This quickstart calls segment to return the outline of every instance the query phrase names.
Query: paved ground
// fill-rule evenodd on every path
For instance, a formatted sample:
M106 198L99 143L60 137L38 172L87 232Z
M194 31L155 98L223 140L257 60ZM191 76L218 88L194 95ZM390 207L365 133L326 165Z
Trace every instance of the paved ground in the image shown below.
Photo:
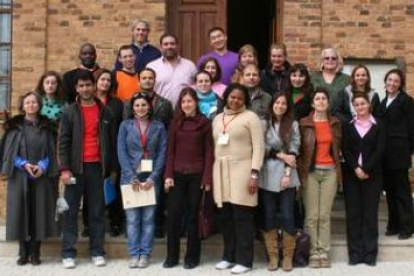
M0 275L7 276L60 276L71 275L94 276L127 276L132 275L167 276L202 276L207 275L212 276L231 275L229 271L218 271L214 269L214 262L206 262L202 264L194 270L185 270L180 266L170 269L166 269L162 268L162 260L153 260L152 264L146 269L128 269L126 260L110 260L105 268L96 268L88 259L80 259L77 269L71 270L63 269L59 259L48 258L44 259L42 265L34 267L29 264L19 268L15 263L16 259L9 257L0 257ZM370 275L374 276L409 276L414 275L414 262L384 262L378 263L376 267L370 267L365 265L349 266L345 263L334 263L330 269L320 269L298 268L287 274L280 270L276 272L271 273L267 271L264 263L256 263L253 271L244 275L287 275L296 276L303 275L310 276L314 275L323 276L323 275L330 276L366 276Z

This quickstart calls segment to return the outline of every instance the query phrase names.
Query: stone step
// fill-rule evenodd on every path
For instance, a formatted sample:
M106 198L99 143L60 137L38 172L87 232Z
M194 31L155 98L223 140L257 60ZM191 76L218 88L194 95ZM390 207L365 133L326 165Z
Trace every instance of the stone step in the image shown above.
M396 236L391 237L387 237L381 234L379 240L379 248L378 261L414 261L414 238L402 241L398 240ZM217 234L202 242L202 261L212 261L219 260L222 253L222 236ZM113 259L128 259L126 245L126 240L123 236L114 238L107 235L105 244L105 248L108 258ZM347 255L346 236L343 234L333 234L331 244L331 257L333 262L347 262ZM0 229L0 257L13 257L17 255L19 245L15 242L5 242L5 228L3 225ZM60 257L61 242L59 238L52 238L42 243L42 256L49 257ZM163 239L155 239L154 244L153 257L161 261L166 257L166 238ZM89 239L80 237L76 246L79 257L88 257ZM255 240L255 260L265 263L265 250L263 244ZM186 242L184 238L181 241L181 256L184 256ZM380 229L383 234L385 229Z

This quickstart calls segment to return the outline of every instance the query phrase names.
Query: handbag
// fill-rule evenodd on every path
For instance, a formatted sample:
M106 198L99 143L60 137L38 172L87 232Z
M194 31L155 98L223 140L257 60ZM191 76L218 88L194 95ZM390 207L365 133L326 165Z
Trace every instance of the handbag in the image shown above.
M203 191L202 193L199 210L198 217L198 231L200 239L206 239L217 232L216 220L215 217L216 213L214 199L213 201L213 196L211 191Z
M296 236L296 246L293 259L294 267L305 267L307 266L309 262L310 248L310 238L309 234L308 234L302 230L298 230Z

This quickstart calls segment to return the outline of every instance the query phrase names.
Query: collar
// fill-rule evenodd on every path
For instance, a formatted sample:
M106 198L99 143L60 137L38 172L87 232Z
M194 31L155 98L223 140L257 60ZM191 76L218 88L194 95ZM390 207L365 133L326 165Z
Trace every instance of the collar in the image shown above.
M355 116L351 121L351 123L357 124L361 125L365 123L367 121L363 121L357 118L357 116ZM377 124L377 123L376 119L372 116L372 113L368 119L369 122L373 124Z
M149 43L148 41L147 41L141 45L140 46L137 42L133 41L132 44L137 47L137 48L141 50L150 44Z
M232 110L227 107L224 107L224 115L235 115L243 112L246 111L246 107L244 105L243 107L236 111Z
M176 62L171 62L163 56L161 58L162 62L173 63L180 63L181 61L181 56L178 55L175 61Z

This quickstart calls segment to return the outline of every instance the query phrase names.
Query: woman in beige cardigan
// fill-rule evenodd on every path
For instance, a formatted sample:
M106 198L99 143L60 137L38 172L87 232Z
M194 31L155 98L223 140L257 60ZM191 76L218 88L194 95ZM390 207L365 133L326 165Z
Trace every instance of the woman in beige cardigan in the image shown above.
M236 274L241 274L251 270L253 259L254 225L253 220L254 208L257 204L258 179L264 156L264 140L262 127L259 119L255 113L246 109L249 105L249 95L247 89L241 84L230 84L224 94L224 112L216 116L213 122L213 136L215 144L215 163L213 169L213 189L215 201L219 208L219 223L222 230L224 241L224 249L222 261L217 264L216 268L220 270L232 268L231 273Z

